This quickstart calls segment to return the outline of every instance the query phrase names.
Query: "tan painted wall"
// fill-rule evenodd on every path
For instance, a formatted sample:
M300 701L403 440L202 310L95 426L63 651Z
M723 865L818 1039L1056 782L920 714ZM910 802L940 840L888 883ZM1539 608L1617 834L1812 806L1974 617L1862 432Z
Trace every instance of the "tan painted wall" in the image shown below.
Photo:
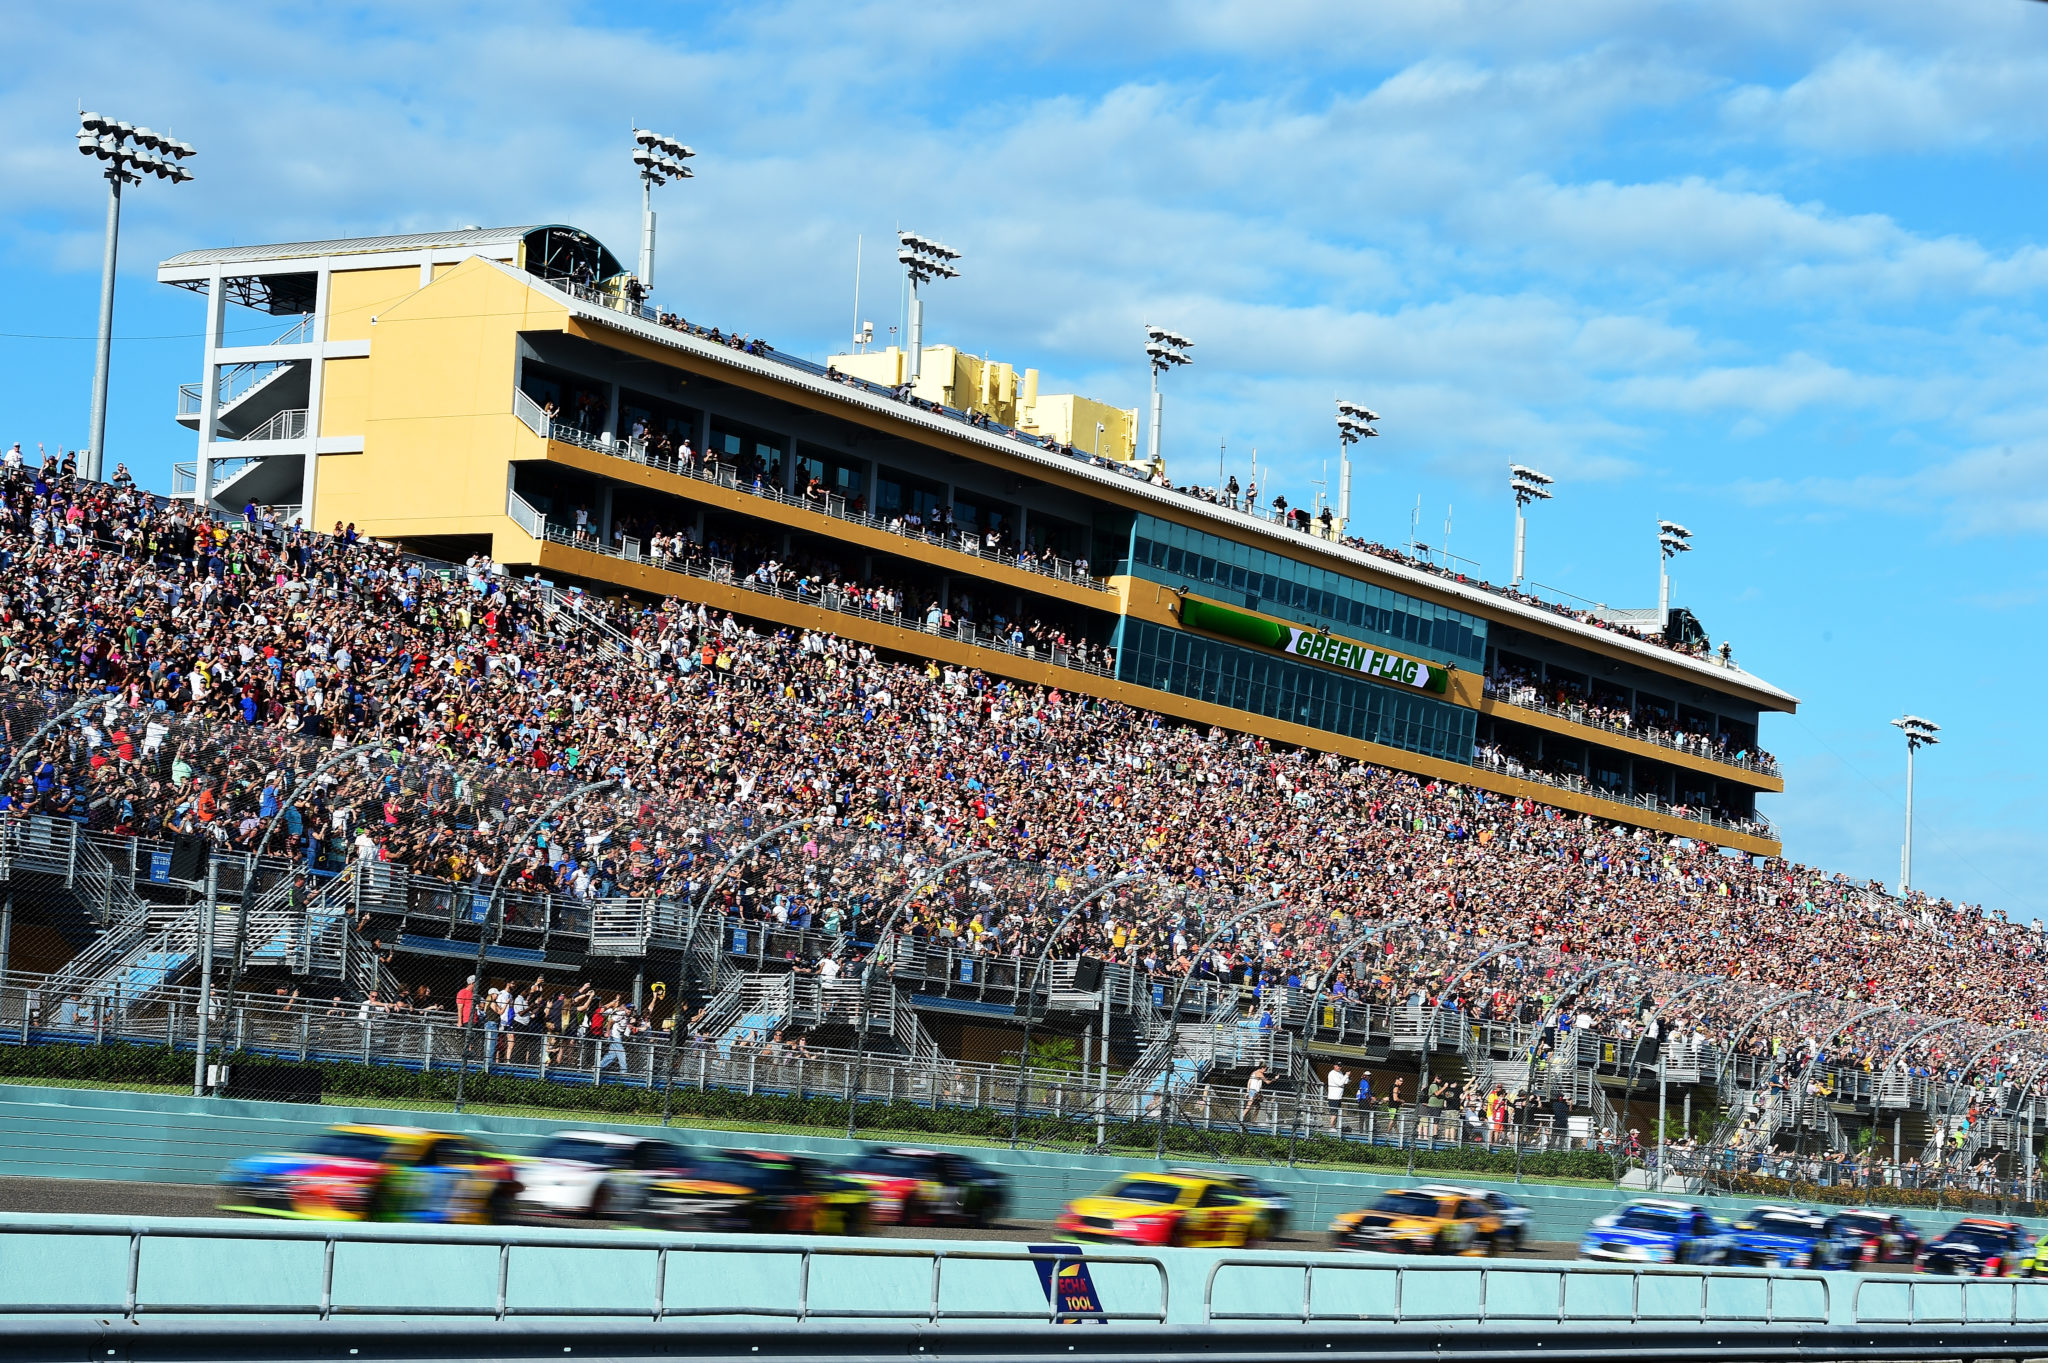
M419 269L416 264L402 267L340 271L330 275L326 340L358 340L371 338L376 330L371 320L419 289Z
M544 442L512 414L517 334L522 329L559 329L567 310L482 259L471 258L379 314L369 358L363 454L322 456L314 522L352 521L367 533L381 536L459 534L504 530L509 465L513 460L544 457Z
M371 362L370 357L344 357L325 360L318 434L323 437L362 436L368 420Z

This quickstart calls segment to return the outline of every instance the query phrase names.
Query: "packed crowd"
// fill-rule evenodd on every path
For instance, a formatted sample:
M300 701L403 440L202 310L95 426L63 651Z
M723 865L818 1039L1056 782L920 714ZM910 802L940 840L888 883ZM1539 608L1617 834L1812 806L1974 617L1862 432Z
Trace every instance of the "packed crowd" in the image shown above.
M914 932L1006 957L1033 953L1061 906L1116 871L1143 879L1089 905L1059 952L1100 954L1164 976L1197 968L1259 987L1314 987L1351 934L1369 923L1403 924L1336 971L1331 993L1380 1001L1435 997L1479 1017L1575 1023L1569 959L1629 959L1661 980L1713 973L1730 982L1660 1019L1618 986L1587 1019L1629 1035L1653 1026L1730 1037L1757 999L1792 989L2004 1024L2043 1018L2040 936L1972 907L1916 896L1903 905L1847 878L1599 822L1540 805L936 665L891 661L836 636L763 630L683 601L588 603L606 630L569 628L552 595L479 559L443 571L348 533L252 532L136 492L25 466L0 482L0 682L44 696L101 690L128 715L108 729L97 715L18 773L5 806L68 815L112 831L198 831L233 846L276 809L292 853L397 865L473 886L506 869L511 887L680 894L702 885L718 845L706 831L741 808L767 819L829 814L831 823L723 885L714 911L867 928L916 866L982 847L1002 854L1005 873L957 876L916 900L906 921ZM521 838L544 791L598 776L633 793L612 827L577 834L566 815ZM264 742L378 746L377 758L287 793L268 780ZM1748 1035L1749 1047L1819 1045L1814 1024L1787 1017ZM1195 962L1222 908L1279 901ZM1458 968L1493 945L1520 944L1479 971ZM26 736L10 715L8 751Z
M1567 715L1576 721L1714 759L1755 764L1772 773L1778 769L1775 757L1759 747L1734 741L1726 731L1710 733L1697 722L1681 722L1665 708L1640 702L1632 707L1624 696L1599 697L1572 681L1539 678L1504 662L1496 664L1484 680L1485 693L1518 705Z

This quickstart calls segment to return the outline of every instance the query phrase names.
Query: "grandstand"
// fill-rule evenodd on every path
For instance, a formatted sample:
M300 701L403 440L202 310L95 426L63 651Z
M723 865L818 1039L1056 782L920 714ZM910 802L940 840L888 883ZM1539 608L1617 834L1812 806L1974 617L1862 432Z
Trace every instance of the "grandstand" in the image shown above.
M582 1083L709 1088L988 1109L1092 1134L1149 1123L1423 1145L1613 1146L1665 1119L1672 1165L1718 1179L1788 1169L1810 1178L2034 1189L2043 938L1998 916L1789 864L1726 791L1776 788L1748 723L1792 701L1740 670L1245 514L970 420L820 377L751 343L626 313L582 281L612 268L595 242L552 229L195 253L164 266L222 299L313 310L279 357L210 351L215 365L276 364L243 387L302 383L319 420L290 451L203 422L195 486L174 499L28 467L0 472L0 877L0 1043L126 1039ZM1512 724L1718 782L1715 811L1570 784L1559 769L1473 763ZM241 478L345 531L322 535L228 505ZM1262 683L1236 695L1197 674L1198 646ZM1374 1086L1332 1115L1321 1098L1333 1062ZM345 303L375 307L374 341L338 335ZM899 500L918 468L949 479L929 503ZM1689 701L1651 725L1637 683ZM1243 1080L1262 1066L1279 1098L1247 1111ZM657 378L702 407L641 408ZM468 363L464 401L430 390Z
M1793 710L1795 699L1700 645L1692 617L1675 613L1669 639L1488 587L1345 537L1335 524L1195 495L1134 460L1126 427L1111 455L1084 453L1050 438L1035 377L938 349L945 378L891 387L863 376L895 351L809 363L739 334L691 323L645 304L604 246L575 228L548 226L190 251L163 262L158 277L208 298L204 377L181 395L181 418L198 429L198 457L180 489L232 516L252 500L316 527L345 526L450 561L475 556L564 585L696 602L782 628L827 631L884 651L1119 703L1766 856L1782 850L1755 802L1783 784L1758 739L1761 714ZM274 344L224 348L229 301L292 321Z

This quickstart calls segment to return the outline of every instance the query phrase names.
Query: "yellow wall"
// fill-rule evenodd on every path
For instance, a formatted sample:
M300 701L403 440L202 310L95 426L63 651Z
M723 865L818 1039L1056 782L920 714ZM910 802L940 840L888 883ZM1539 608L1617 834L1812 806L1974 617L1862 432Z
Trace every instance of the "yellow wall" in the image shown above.
M362 435L367 420L371 361L368 357L329 358L324 364L318 434L324 437Z
M419 270L417 264L404 267L339 271L330 275L326 340L358 340L371 338L376 330L370 321L419 288Z
M512 414L517 333L524 329L561 329L567 309L481 258L470 258L424 288L383 309L371 338L361 454L322 456L313 522L352 521L368 534L394 536L468 533L504 525L509 461L544 457L544 442Z
M1104 457L1125 462L1135 457L1138 413L1074 394L1038 395L1036 370L1019 372L1007 363L991 361L948 345L932 345L922 349L919 378L912 391L916 397L960 410L975 410L998 422L1092 453L1097 451L1096 423L1103 424L1099 451ZM903 384L908 374L908 352L894 346L878 350L831 355L827 363L844 373L890 388Z

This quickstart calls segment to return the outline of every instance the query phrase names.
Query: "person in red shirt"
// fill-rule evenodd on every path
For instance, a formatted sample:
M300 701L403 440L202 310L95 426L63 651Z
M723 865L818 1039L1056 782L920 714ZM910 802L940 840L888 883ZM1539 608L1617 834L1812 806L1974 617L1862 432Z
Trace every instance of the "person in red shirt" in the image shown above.
M456 994L456 1006L459 1025L468 1026L472 1022L476 976L470 975L465 984Z

